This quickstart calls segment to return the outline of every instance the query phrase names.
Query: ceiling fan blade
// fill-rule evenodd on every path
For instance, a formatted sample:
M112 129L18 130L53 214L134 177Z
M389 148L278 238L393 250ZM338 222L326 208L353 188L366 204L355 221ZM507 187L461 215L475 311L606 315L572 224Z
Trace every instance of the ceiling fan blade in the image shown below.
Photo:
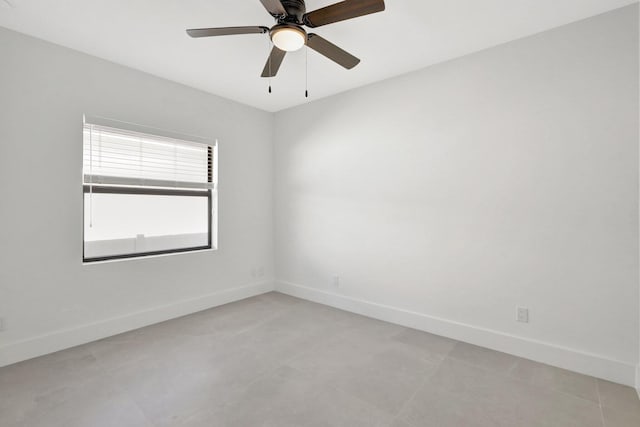
M186 30L188 35L194 38L205 37L230 35L247 34L265 33L269 31L269 27L259 26L245 26L241 27L229 27L213 28L191 29Z
M287 13L282 4L279 0L260 0L263 5L268 12L274 17L281 16L286 16Z
M309 27L313 28L378 12L385 10L385 5L384 0L346 0L305 14L303 18L305 24Z
M277 73L284 58L286 54L286 51L281 50L274 46L266 63L262 73L261 77L274 77Z
M361 60L323 38L313 33L308 34L307 46L347 69L351 69L357 65Z

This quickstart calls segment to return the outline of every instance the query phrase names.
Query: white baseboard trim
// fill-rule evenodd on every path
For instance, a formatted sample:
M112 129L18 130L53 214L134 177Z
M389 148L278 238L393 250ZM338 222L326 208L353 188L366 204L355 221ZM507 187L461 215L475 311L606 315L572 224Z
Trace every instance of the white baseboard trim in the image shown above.
M547 364L626 385L640 388L640 382L636 387L636 365L608 358L604 356L505 333L402 309L345 296L283 281L276 281L275 290L282 293L381 320L443 336Z
M263 282L224 290L202 296L148 309L123 316L108 319L69 329L61 330L40 336L16 342L0 347L0 367L69 348L153 324L190 314L210 308L269 292L274 290L274 282Z

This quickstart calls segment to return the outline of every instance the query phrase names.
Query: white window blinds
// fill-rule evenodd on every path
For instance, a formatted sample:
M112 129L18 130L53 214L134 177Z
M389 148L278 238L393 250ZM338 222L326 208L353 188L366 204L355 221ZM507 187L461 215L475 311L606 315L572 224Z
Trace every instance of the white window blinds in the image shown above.
M85 185L115 185L195 189L210 189L214 187L213 176L213 145L149 134L134 130L117 128L85 121L83 133L83 172Z

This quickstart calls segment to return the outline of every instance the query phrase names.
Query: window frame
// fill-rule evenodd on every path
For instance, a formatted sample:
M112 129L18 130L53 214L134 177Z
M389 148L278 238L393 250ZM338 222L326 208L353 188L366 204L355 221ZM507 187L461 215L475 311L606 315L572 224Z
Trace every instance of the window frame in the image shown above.
M89 193L104 194L148 195L174 196L207 197L207 216L208 214L207 227L208 241L207 245L201 246L142 252L94 257L85 257L85 245L84 224L83 227L83 242L82 249L83 263L89 263L124 259L141 258L151 256L164 255L213 249L213 234L212 230L213 218L213 189L201 190L171 189L144 187L135 187L96 185L89 185L83 184L83 219L85 209L84 196Z
M180 182L181 186L173 187L162 182L147 186L143 184L113 182L95 183L86 181L86 172L83 165L83 175L82 182L83 192L82 213L83 217L82 238L82 264L88 264L109 261L132 259L217 249L218 239L217 231L218 225L217 211L218 199L218 174L217 167L218 139L178 133L172 131L160 129L138 124L96 116L83 115L83 134L87 125L108 128L118 131L131 132L150 137L166 138L182 142L199 144L207 147L208 153L208 170L206 178L209 186L202 188L198 186L191 187L188 182ZM85 212L87 208L84 195L91 193L137 195L207 197L207 244L196 246L112 255L87 257L85 253ZM85 141L83 135L83 153Z

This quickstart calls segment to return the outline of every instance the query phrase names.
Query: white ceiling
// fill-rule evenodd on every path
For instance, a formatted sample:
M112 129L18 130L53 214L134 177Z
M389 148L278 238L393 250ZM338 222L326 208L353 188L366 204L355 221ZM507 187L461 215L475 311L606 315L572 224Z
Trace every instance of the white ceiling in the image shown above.
M273 20L257 0L0 0L0 25L21 32L269 111L276 111L391 77L637 2L637 0L386 0L387 11L314 29L319 34L362 59L357 68L347 71L311 50L308 54L310 99L305 99L305 49L286 56L278 76L272 81L273 93L267 93L267 81L259 77L269 52L267 35L247 35L197 39L188 38L184 30L188 28L251 25L272 26ZM307 0L307 11L331 4L338 0Z

